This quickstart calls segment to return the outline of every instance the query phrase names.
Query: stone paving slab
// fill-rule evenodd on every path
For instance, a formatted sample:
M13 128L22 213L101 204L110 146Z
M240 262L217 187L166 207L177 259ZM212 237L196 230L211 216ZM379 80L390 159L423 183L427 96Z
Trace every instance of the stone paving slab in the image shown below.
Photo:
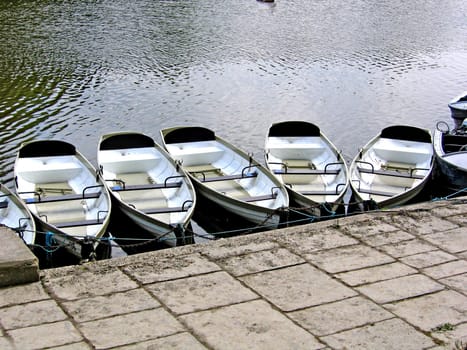
M309 264L300 265L246 276L240 278L244 283L267 300L283 311L291 311L323 303L331 302L347 298L356 295L356 292L345 286Z
M361 297L355 297L302 310L288 313L288 316L295 320L299 325L308 330L313 334L320 336L331 334L373 323L394 317L393 315L378 305L368 300Z
M358 287L356 289L376 302L382 304L413 297L434 292L439 291L445 288L444 286L423 275L418 274L414 275L406 276L390 280L379 282Z
M13 345L6 337L2 336L0 336L0 349L5 350L14 350Z
M423 235L439 231L439 229L448 230L458 228L459 226L447 220L434 216L428 211L409 211L401 209L398 215L384 217L384 220L393 225L395 225L404 230L412 234Z
M63 308L66 310L71 317L78 322L83 322L139 311L156 308L161 306L159 302L150 296L148 292L140 288L124 292L115 293L110 295L87 298L62 303Z
M85 265L83 270L79 270L75 273L53 278L45 278L43 281L44 285L58 298L66 300L72 300L108 294L138 288L137 283L132 280L121 271L114 268L101 268L91 265Z
M457 257L451 254L438 250L434 250L436 251L427 252L413 255L405 257L400 259L400 261L410 266L420 269L452 261L457 260Z
M346 235L333 228L326 228L321 230L317 230L311 233L306 231L304 232L294 233L289 235L285 234L278 238L277 241L292 251L299 253L307 253L330 249L345 246L357 244L359 242L353 238Z
M296 325L286 317L274 309L266 302L259 300L224 307L199 313L182 316L183 320L192 331L213 349L230 349L235 350L248 349L263 350L302 349L306 350L319 349L326 347L312 335Z
M233 303L237 303L259 298L255 293L241 285L240 283L225 272L217 272L209 274L148 285L147 289L166 305L170 310L176 314L181 314L193 312L226 305Z
M423 273L435 279L440 278L447 277L459 274L466 273L467 271L467 260L457 260L435 266L422 269Z
M383 245L393 244L398 243L403 241L407 241L411 240L416 237L404 231L398 230L397 231L385 232L379 234L367 235L363 235L360 238L362 241L371 246L376 247Z
M451 230L438 232L423 237L428 241L451 253L459 253L467 250L467 229L464 227Z
M162 349L197 350L207 350L207 348L201 344L198 340L189 333L181 333L161 338L144 342L140 342L136 344L125 346L113 348L115 350L139 350L143 349L152 350Z
M57 304L54 300L45 300L36 302L13 306L0 309L0 322L5 329L23 328L26 327L46 323L50 323L67 319L67 316Z
M350 286L354 286L376 282L395 278L417 273L417 270L411 267L404 264L398 262L390 263L389 264L381 265L353 271L336 274L335 276Z
M24 328L17 329L8 331L8 335L12 337L14 346L17 349L25 350L28 349L30 350L41 349L77 342L82 340L82 336L69 321L61 321L63 322L50 323Z
M452 289L454 289L462 293L467 295L467 273L465 273L465 274L453 276L441 279L440 282L445 284L449 286Z
M261 251L244 255L231 257L216 261L217 263L234 276L238 276L260 272L304 263L304 259L283 248L278 248L271 250Z
M90 340L96 349L102 349L135 343L156 338L170 335L181 332L184 328L172 315L162 308L157 309L141 311L129 314L83 323L78 326L86 338Z
M380 217L370 214L365 214L353 217L350 223L347 223L339 229L346 234L353 236L357 238L361 238L375 235L379 235L400 230L397 226L392 225L386 222Z
M11 305L28 303L29 302L42 300L51 298L44 289L43 285L39 282L37 282L8 288L0 289L0 307Z
M391 319L363 327L354 329L321 338L334 349L385 350L403 349L406 350L417 350L424 349L431 346L435 346L434 341L427 336L421 333L406 323L401 320L395 319Z
M361 245L355 245L353 246L343 247L321 252L306 255L306 259L308 260L320 268L330 273L337 273L346 271L355 270L367 267L386 264L395 261L392 257L382 253L377 250L367 246Z
M246 237L237 238L233 240L229 239L222 239L205 246L201 247L201 252L209 258L213 260L221 259L229 257L242 255L254 252L265 250L269 250L278 247L278 244L267 240L258 242L253 240L258 236L254 235L250 235Z
M394 244L390 244L378 247L379 249L385 252L395 258L401 258L406 256L418 254L426 252L433 251L438 249L437 247L427 242L418 239L408 241L404 241Z
M171 258L157 259L151 262L145 261L122 268L122 270L141 283L146 284L174 279L203 274L220 270L219 266L198 254L190 254L192 255L180 256L175 259Z
M457 324L467 322L467 297L455 291L445 290L434 294L424 295L419 297L385 305L386 308L398 316L406 320L410 323L423 330L429 332L435 328L447 324Z

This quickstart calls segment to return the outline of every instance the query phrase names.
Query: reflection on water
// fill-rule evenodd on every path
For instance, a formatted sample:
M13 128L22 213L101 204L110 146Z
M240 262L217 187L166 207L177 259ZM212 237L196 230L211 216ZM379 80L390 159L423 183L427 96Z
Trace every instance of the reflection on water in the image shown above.
M125 129L143 131L160 142L159 129L180 124L196 124L212 128L220 135L262 160L262 149L266 131L271 123L287 119L309 120L319 125L350 160L361 146L387 124L402 123L433 129L437 120L449 118L448 101L466 89L467 75L467 20L467 2L463 0L434 1L366 0L339 1L277 0L272 5L252 0L211 0L189 1L145 0L55 1L8 0L0 2L0 69L0 174L2 182L12 187L14 158L20 142L40 138L60 138L73 143L95 164L97 142L102 133Z

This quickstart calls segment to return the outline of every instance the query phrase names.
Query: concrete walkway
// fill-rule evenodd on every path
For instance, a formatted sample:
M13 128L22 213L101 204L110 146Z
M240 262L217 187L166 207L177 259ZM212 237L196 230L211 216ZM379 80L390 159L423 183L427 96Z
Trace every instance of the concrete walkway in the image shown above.
M40 281L22 285L0 289L0 349L194 349L405 349L464 349L460 339L467 340L467 198L422 204L393 211L375 213L216 241L211 243L170 249L83 265L42 271Z

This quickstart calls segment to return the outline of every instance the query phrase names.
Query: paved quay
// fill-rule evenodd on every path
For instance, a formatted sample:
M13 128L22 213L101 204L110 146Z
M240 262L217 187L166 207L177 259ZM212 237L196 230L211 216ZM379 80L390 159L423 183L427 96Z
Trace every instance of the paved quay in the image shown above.
M81 265L41 271L38 281L0 289L0 349L213 349L418 349L465 349L467 339L467 197L445 201L424 203L395 210L371 213L189 246L169 249Z

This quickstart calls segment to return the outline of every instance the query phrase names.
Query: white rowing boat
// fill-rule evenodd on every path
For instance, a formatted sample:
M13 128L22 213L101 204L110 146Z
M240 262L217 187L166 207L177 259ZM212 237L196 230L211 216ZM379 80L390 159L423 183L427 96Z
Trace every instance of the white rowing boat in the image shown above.
M357 201L374 201L379 208L387 208L402 205L420 193L430 178L433 166L433 149L431 135L427 130L409 126L396 125L385 128L362 149L352 162L349 170L352 189Z
M286 121L273 124L269 129L265 144L265 156L267 166L288 189L292 200L299 206L299 210L309 212L317 216L329 215L329 211L343 210L343 199L349 185L348 170L344 159L335 147L316 125L303 121Z
M281 216L290 203L286 188L269 171L247 154L216 135L213 131L202 127L176 127L160 130L165 147L174 160L175 158L190 175L195 186L202 195L230 212L240 216L249 221L265 228L276 228L281 221Z
M97 156L100 169L109 189L122 211L135 223L168 245L175 246L193 242L192 235L185 235L195 208L196 197L194 188L188 176L152 138L143 134L134 132L117 132L104 135L100 139Z
M19 198L4 185L0 185L0 225L8 227L17 232L18 236L29 246L31 246L35 243L36 227L34 219L27 207Z
M64 141L52 140L41 140L22 144L18 152L15 164L15 173L16 191L18 195L25 203L36 219L44 233L53 234L53 238L57 244L61 245L78 258L84 260L94 257L94 252L105 233L109 223L111 204L110 196L101 178L89 161L70 144Z
M436 157L436 166L435 177L438 183L446 190L455 193L461 191L465 191L467 187L467 92L451 101L448 105L451 111L451 116L455 125L451 130L447 123L443 121L437 123L433 138L433 144Z

